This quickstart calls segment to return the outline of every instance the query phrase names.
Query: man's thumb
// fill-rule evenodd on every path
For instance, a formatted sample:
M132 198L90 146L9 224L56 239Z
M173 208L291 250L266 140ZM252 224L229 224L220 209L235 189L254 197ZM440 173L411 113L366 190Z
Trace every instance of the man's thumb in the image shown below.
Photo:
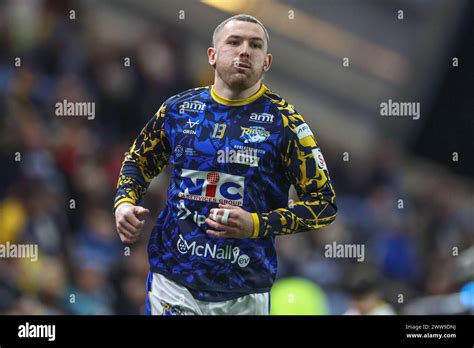
M139 217L144 217L150 213L151 212L147 209L140 206L136 206L134 209L134 213L136 217L141 218Z

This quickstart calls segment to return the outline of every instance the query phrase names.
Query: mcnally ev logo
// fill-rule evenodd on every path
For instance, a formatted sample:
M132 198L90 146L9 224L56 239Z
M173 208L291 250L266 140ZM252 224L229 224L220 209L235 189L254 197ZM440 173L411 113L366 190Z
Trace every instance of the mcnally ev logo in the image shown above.
M242 206L243 202L244 188L244 184L245 178L241 176L231 175L219 172L213 172L199 171L187 169L182 169L180 188L182 190L178 195L179 197L198 201L226 204L237 206Z
M240 138L244 140L245 143L259 143L265 141L270 136L270 132L265 129L265 128L258 126L252 126L250 127L241 127L242 131Z
M182 103L181 103L178 108L180 114L189 113L198 113L205 110L206 106L206 104L200 101L186 101Z
M190 252L191 255L201 257L207 258L227 260L233 264L237 263L242 268L246 267L249 264L250 260L249 256L244 254L240 254L240 247L232 247L231 245L227 245L223 248L217 248L216 244L207 243L203 245L198 245L196 241L188 243L180 233L177 243L177 248L180 253L184 255Z

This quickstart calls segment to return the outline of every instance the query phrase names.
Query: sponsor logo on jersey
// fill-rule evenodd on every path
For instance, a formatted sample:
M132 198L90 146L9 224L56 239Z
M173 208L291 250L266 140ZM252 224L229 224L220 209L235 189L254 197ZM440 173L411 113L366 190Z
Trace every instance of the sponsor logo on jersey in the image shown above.
M181 145L177 145L174 150L176 158L178 158L182 156L184 152L184 150L182 146Z
M191 119L188 119L188 122L186 122L186 127L183 131L184 134L188 134L195 135L196 133L196 129L193 129L195 126L199 124L199 121L191 121Z
M233 145L233 148L239 150L247 151L251 152L256 151L256 153L261 155L265 155L266 151L266 150L251 147L237 144L238 145Z
M218 172L199 171L187 169L182 169L180 189L182 190L178 195L179 197L198 201L226 204L238 206L242 206L243 202L244 188L245 177Z
M189 253L193 256L196 256L205 258L218 259L230 261L231 265L236 263L242 268L246 267L250 261L250 256L240 253L240 248L236 246L234 247L228 245L222 248L217 248L217 245L210 242L203 244L199 244L195 241L190 243L184 239L183 235L180 234L176 245L178 252L184 255Z
M314 148L316 149L312 149L312 152L314 157L317 164L320 169L327 170L327 167L323 156L319 148Z
M184 315L185 312L184 311L181 306L177 305L170 305L170 304L160 300L161 301L159 301L162 307L162 315L167 316L180 315Z
M273 114L265 113L252 113L249 118L250 121L258 123L270 124L273 123L274 119L274 115Z
M203 225L206 219L206 217L207 216L198 214L198 211L194 211L194 215L186 206L184 200L180 200L178 204L177 203L178 211L177 216L180 220L184 220L188 218L188 217L192 215L193 216L193 220L199 227Z
M303 139L308 136L313 135L312 131L311 131L309 126L305 123L302 124L296 127L295 131L297 135L299 140Z
M174 150L175 156L177 159L184 155L189 156L191 156L196 155L197 151L193 148L187 147L185 148L181 145L177 145Z
M230 149L226 146L225 150L220 150L217 152L218 156L217 161L219 163L233 163L247 165L251 167L258 167L259 159L257 155L257 150L255 149L249 148L241 150L236 150Z
M189 113L198 113L204 111L206 107L206 104L200 101L185 101L178 106L179 112L180 114Z
M191 147L187 147L186 149L185 147L185 155L188 156L193 156L197 154L198 152L197 150Z
M244 140L245 143L259 143L265 141L270 136L270 132L265 129L265 128L258 126L252 126L250 127L241 127L242 131L240 138Z

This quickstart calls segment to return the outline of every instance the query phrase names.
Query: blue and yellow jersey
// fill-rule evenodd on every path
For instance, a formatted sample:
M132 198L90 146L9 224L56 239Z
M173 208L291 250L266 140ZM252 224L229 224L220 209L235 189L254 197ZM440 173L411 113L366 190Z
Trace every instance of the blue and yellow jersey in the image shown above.
M168 164L174 166L166 204L157 219L150 238L148 249L150 269L188 288L198 300L221 301L253 293L269 291L277 273L277 258L273 241L276 236L292 234L324 227L334 221L336 214L335 195L324 159L314 135L300 114L289 104L262 84L258 92L249 98L241 100L228 100L217 95L212 87L191 89L168 99L142 130L123 161L114 208L124 202L139 203L152 179ZM206 234L205 218L219 203L236 205L252 213L254 224L252 239L217 239ZM301 201L288 205L289 187L293 184Z

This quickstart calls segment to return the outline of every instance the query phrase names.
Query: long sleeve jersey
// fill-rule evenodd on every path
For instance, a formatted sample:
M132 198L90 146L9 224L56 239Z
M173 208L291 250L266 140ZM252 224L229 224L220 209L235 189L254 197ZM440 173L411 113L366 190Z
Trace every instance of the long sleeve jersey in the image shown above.
M220 97L211 86L188 90L166 100L135 140L123 162L117 187L114 209L124 201L138 205L150 182L168 163L173 166L171 182L167 192L167 201L154 226L148 246L150 270L162 274L187 288L198 300L219 301L270 290L277 272L277 257L274 244L276 236L298 233L323 227L333 222L336 216L335 194L323 156L313 133L300 114L282 98L262 84L259 91L247 99L231 100ZM205 220L212 208L217 208L219 203L239 206L253 215L254 229L250 239L213 238L207 234ZM288 205L289 187L293 184L301 201Z

